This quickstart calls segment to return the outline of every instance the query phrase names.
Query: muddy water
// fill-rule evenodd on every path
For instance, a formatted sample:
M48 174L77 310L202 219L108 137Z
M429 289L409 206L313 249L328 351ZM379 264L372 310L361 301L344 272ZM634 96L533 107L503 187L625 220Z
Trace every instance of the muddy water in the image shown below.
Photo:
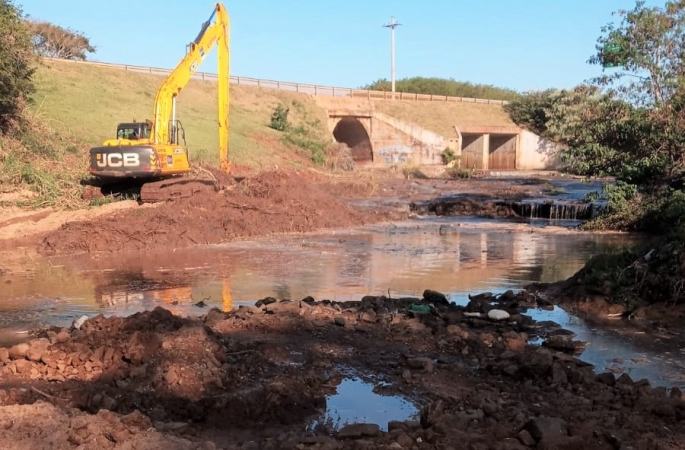
M2 266L10 272L0 277L0 341L5 344L22 338L26 330L40 326L67 325L82 315L126 315L161 305L181 315L201 314L211 306L226 310L269 296L280 298L302 298L310 294L317 299L357 300L364 295L420 295L427 288L443 291L460 304L466 302L468 294L486 291L501 292L507 289L517 289L532 281L552 282L572 276L592 255L632 243L626 236L557 233L527 229L502 229L487 221L430 218L391 225L300 236L291 236L191 249L128 254L43 258L4 255ZM582 358L597 365L598 370L628 371L634 377L645 377L664 385L685 385L685 380L679 379L681 352L657 341L642 342L638 336L629 336L610 330L594 330L578 319L557 310L553 312L529 311L535 318L555 320L578 334L578 339L591 341Z

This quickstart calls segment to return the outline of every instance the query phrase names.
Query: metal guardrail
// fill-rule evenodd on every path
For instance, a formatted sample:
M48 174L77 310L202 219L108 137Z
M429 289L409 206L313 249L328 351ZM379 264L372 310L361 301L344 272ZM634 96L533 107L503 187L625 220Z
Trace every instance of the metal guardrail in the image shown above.
M242 86L251 86L317 95L363 98L373 100L392 99L392 92L384 91L366 90L306 84L270 80L236 76L230 76L230 83ZM474 103L496 105L506 105L509 101L488 99L421 94L396 92L394 97L399 100L422 101L449 102ZM48 59L74 63L122 69L131 72L162 76L167 75L172 71L168 69L90 61L80 61L52 58L45 58ZM193 75L194 79L209 81L217 81L217 75L212 73L197 72Z

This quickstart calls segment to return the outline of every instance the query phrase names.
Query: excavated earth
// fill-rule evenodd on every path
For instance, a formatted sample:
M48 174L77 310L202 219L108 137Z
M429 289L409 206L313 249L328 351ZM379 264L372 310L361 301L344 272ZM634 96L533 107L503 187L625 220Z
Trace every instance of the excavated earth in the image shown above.
M364 297L361 301L340 303L310 298L280 301L270 298L227 312L199 309L197 318L179 318L161 307L125 318L96 316L63 329L40 330L31 340L0 351L0 449L53 449L389 449L685 449L685 402L678 388L667 390L623 374L618 380L613 373L594 374L592 367L576 358L583 345L554 323L533 321L526 313L528 308L551 306L544 300L528 292L477 295L465 308L449 302L441 293L428 290L419 298ZM327 398L350 373L362 373L375 384L378 394L403 395L415 402L420 413L412 420L342 425L339 429L326 422L311 426L327 405ZM543 345L529 344L533 338L543 338Z
M318 182L315 176L305 172L273 171L237 180L226 176L220 180L220 189L205 194L140 208L128 209L91 220L69 222L47 234L39 245L39 251L46 255L104 251L141 250L156 248L176 248L202 244L215 244L243 238L280 233L306 232L326 228L342 228L405 217L406 213L391 211L360 210L352 207L342 198Z

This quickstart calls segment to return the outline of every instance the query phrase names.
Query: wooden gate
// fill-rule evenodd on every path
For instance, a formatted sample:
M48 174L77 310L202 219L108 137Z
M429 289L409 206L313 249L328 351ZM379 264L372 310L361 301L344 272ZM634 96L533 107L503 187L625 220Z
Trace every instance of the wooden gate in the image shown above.
M490 135L490 139L488 165L488 170L516 170L516 157L517 135Z

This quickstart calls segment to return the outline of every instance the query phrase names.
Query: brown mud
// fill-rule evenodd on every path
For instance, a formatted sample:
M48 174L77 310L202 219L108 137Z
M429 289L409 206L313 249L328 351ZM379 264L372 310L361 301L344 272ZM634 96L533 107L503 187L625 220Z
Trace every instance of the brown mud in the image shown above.
M397 212L362 211L349 206L344 200L324 190L305 172L272 171L236 181L228 177L221 181L223 190L161 204L152 208L126 209L115 214L83 222L70 222L47 234L40 245L40 253L47 255L87 252L106 252L160 248L175 248L207 244L216 244L243 238L281 233L297 233L329 228L345 228L404 217Z
M598 374L574 355L583 346L547 323L537 323L524 313L527 307L548 306L543 299L526 292L474 296L467 307L455 306L439 293L427 290L421 298L364 297L360 302L264 299L251 306L223 312L213 308L198 318L181 318L160 307L125 318L97 316L71 328L42 330L30 341L0 351L0 447L5 448L97 448L354 449L358 448L465 449L685 449L685 404L681 391L650 386L648 382L608 373ZM325 411L327 398L351 371L376 379L376 392L409 397L420 411L415 420L385 423L346 424L339 428L326 421L312 428L311 423ZM526 343L537 336L546 339L541 347Z

